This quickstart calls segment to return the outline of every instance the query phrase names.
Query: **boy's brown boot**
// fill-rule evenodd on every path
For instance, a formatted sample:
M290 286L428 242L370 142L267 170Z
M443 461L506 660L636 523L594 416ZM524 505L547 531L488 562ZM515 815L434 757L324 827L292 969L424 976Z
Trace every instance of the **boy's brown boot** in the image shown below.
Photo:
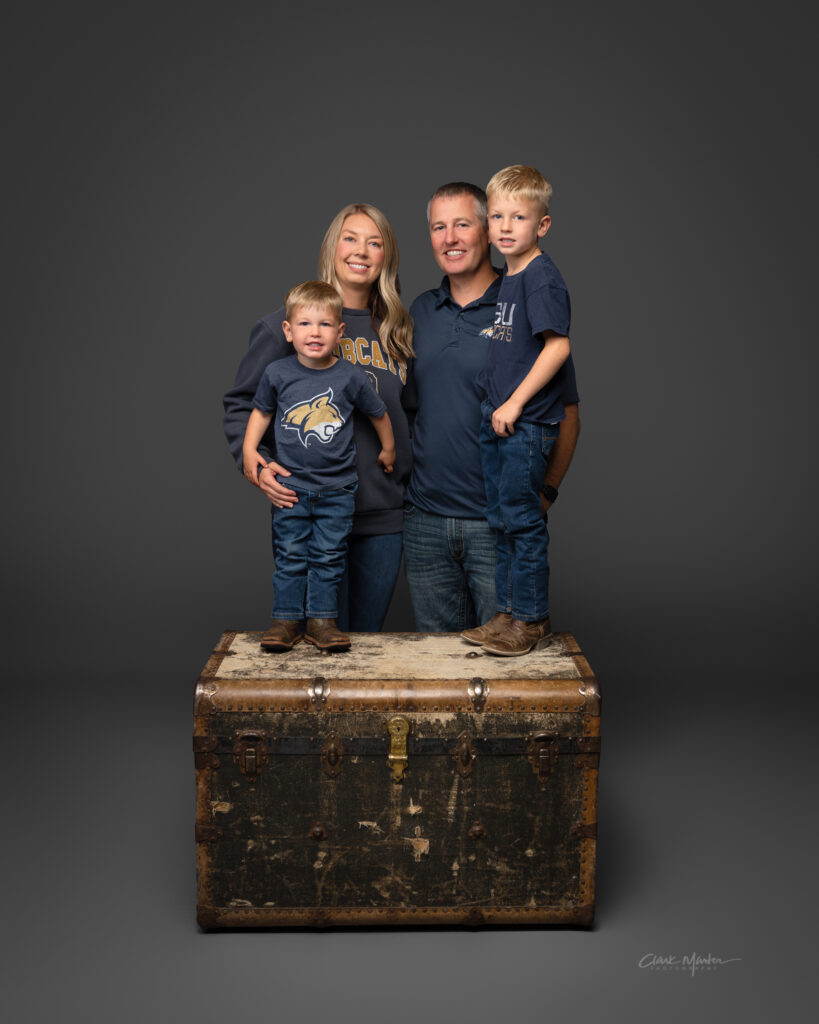
M351 643L350 638L336 627L335 619L325 618L308 618L304 636L306 641L323 650L349 650Z
M483 649L490 653L503 656L518 656L526 654L534 648L540 648L548 645L551 641L552 634L549 616L541 621L529 622L513 619L503 631L496 634L482 645Z
M482 645L504 630L512 621L512 616L508 613L497 612L488 622L480 626L470 629L461 632L460 636L471 644Z
M272 619L268 629L261 638L260 644L263 649L270 651L286 651L292 649L294 645L301 641L303 636L302 622L295 620Z

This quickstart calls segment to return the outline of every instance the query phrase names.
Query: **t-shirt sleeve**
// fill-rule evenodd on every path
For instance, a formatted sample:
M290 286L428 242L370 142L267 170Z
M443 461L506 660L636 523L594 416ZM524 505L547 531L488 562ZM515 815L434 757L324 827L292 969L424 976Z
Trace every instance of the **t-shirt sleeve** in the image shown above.
M256 390L253 400L253 406L266 414L270 414L275 410L277 398L276 397L276 386L268 367L262 375Z
M527 314L534 335L547 331L551 331L560 336L569 336L571 315L569 295L566 289L558 284L547 284L526 295Z
M379 417L386 412L386 406L375 390L366 375L357 368L353 368L351 399L355 407L368 416Z

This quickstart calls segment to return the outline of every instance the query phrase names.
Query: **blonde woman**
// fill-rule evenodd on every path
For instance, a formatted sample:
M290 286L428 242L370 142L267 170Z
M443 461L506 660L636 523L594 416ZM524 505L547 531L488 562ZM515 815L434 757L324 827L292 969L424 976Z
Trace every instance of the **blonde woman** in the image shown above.
M359 481L356 508L348 550L348 567L340 590L338 624L341 629L366 632L381 630L401 564L404 491L411 467L411 448L405 409L415 409L411 320L401 301L398 274L399 255L394 233L383 212L367 204L352 204L343 208L330 223L320 250L318 273L321 279L333 285L342 296L345 329L339 345L340 355L363 370L386 405L396 440L396 462L393 474L384 474L377 462L379 439L366 417L356 417L354 427ZM238 368L233 388L224 396L224 428L234 458L242 471L242 443L258 381L268 363L293 353L282 332L283 307L259 320L251 330L249 347ZM276 462L271 430L263 439L258 451L269 461L258 475L257 485L275 507L292 507L298 497L287 485L288 472Z

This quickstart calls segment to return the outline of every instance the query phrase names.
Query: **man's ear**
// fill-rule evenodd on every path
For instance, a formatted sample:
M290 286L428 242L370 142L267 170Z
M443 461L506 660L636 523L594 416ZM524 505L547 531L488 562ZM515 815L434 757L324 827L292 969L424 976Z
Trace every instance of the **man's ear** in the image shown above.
M551 218L548 214L543 216L538 224L537 237L544 237L550 228L551 222Z

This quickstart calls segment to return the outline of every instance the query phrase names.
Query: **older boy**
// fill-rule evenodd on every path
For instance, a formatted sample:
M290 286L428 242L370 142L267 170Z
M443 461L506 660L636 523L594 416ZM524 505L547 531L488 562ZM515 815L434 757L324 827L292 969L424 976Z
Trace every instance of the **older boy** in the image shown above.
M390 474L396 461L394 436L386 408L362 371L332 353L343 334L342 299L330 284L310 280L290 290L285 299L286 320L281 324L287 341L292 344L296 355L269 363L258 385L243 444L243 473L253 483L260 465L268 464L257 448L275 413L276 461L290 471L286 484L297 493L298 501L290 508L273 508L274 598L271 626L261 639L261 647L273 651L289 650L303 638L323 650L347 650L351 640L336 627L338 589L343 573L346 541L351 528L357 486L352 411L357 407L371 419L382 447L377 462ZM308 622L302 634L303 618Z
M570 304L566 285L552 260L537 245L550 227L549 205L552 188L536 169L516 164L495 174L487 186L489 240L506 258L508 268L501 284L494 326L491 332L487 364L481 378L487 396L482 408L481 453L487 502L486 517L495 534L496 564L496 615L481 627L461 633L464 638L497 655L520 656L548 641L551 634L548 587L548 532L541 514L540 494L549 454L565 415L562 400L564 365L569 355Z

